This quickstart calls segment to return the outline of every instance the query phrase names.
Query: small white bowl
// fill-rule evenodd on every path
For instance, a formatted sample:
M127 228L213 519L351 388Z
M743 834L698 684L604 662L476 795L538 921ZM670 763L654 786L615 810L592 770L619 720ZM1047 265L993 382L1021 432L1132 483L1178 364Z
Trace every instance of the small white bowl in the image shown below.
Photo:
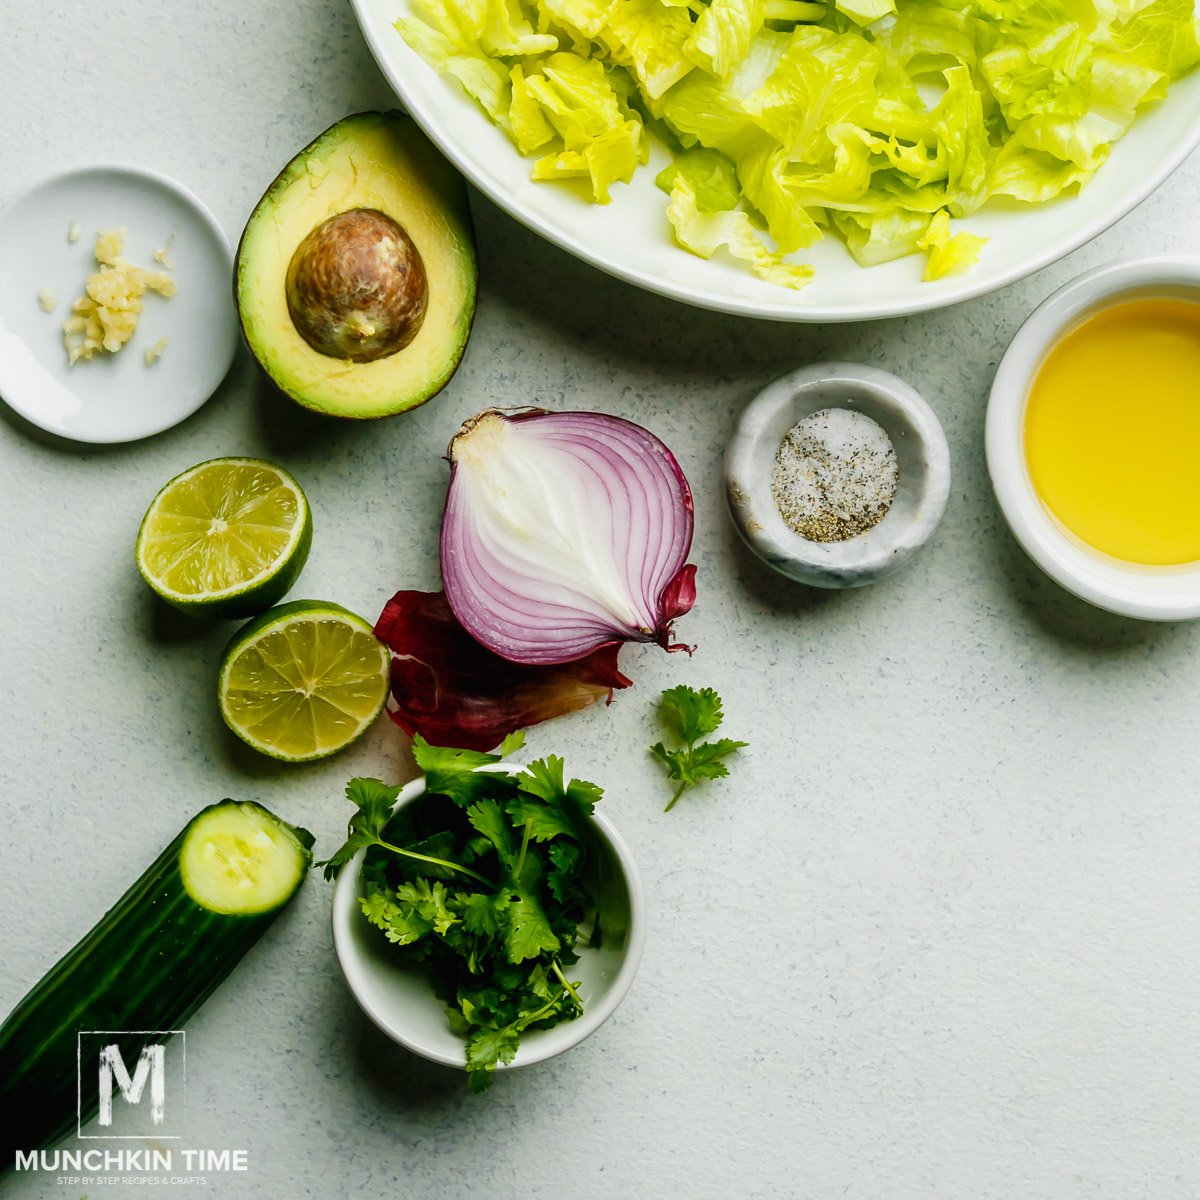
M888 372L861 364L831 362L806 366L770 384L744 409L726 453L724 470L727 501L735 525L748 546L773 569L797 581L822 588L844 588L868 585L899 570L928 540L941 520L948 499L951 476L949 451L941 425L929 405L912 387ZM773 498L771 482L775 457L786 434L801 419L824 408L852 408L875 420L891 439L899 464L898 490L890 509L878 524L861 534L841 542L819 543L806 539L787 526Z
M1003 514L1016 539L1035 562L1061 586L1087 602L1117 614L1146 620L1169 621L1200 617L1200 563L1171 567L1151 567L1126 563L1090 548L1063 528L1045 506L1033 487L1024 451L1024 416L1029 390L1049 351L1062 337L1088 317L1118 301L1143 296L1177 297L1200 302L1200 258L1158 257L1109 264L1078 277L1054 293L1025 321L1002 358L991 390L986 421L986 448L989 473Z
M0 398L28 421L60 437L96 444L128 442L163 432L195 412L217 388L231 366L240 337L232 292L232 250L216 219L193 193L165 175L139 167L97 164L47 178L0 210L0 259L5 277L0 292ZM102 354L68 368L61 327L95 265L94 250L96 233L120 227L127 228L125 255L135 265L158 269L152 253L168 244L178 291L171 299L148 295L133 339L118 354ZM39 308L38 293L44 288L57 294L59 303L51 314ZM147 366L143 353L163 337L168 341L160 359ZM71 221L81 224L81 236L72 244L67 236Z
M637 869L627 845L606 818L598 813L591 818L594 835L588 881L601 914L601 947L577 947L579 962L566 969L569 978L580 982L583 1015L548 1029L528 1031L521 1036L519 1049L511 1064L499 1064L498 1070L532 1065L567 1051L591 1035L611 1016L628 991L640 963L645 937L644 897ZM397 963L384 936L364 919L359 908L360 876L365 851L361 851L343 868L335 888L332 907L333 938L339 964L353 995L369 1019L393 1041L425 1059L460 1070L464 1064L464 1040L449 1029L442 1001L437 998L423 970ZM426 792L424 777L410 782L399 794L394 811L412 803Z

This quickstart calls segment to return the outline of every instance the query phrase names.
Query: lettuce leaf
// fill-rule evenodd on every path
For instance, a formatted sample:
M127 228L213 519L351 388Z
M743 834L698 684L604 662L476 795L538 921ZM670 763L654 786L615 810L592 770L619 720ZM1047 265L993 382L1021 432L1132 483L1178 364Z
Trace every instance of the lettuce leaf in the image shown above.
M726 79L743 60L754 37L762 27L765 16L764 0L711 0L710 4L699 12L690 36L684 46L684 52L693 62L721 80Z
M927 251L927 260L923 278L927 282L965 271L977 262L981 250L988 240L964 231L957 234L951 234L949 210L942 209L931 219L925 234L917 242L918 247Z
M735 259L747 263L756 274L770 282L794 289L802 288L812 281L813 271L812 266L789 263L777 252L771 250L760 237L747 214L736 210L712 213L700 212L695 192L685 176L679 173L674 180L667 212L677 244L706 260L723 248Z
M656 178L656 185L667 193L671 193L676 177L684 177L695 194L698 210L703 213L712 213L735 208L741 196L737 170L733 162L719 151L702 147L697 147L678 153Z
M969 268L983 241L949 227L996 196L1042 204L1086 186L1147 105L1163 100L1172 82L1200 65L1196 0L413 0L415 16L397 22L398 31L431 66L456 80L533 161L533 178L584 180L594 202L603 203L650 158L650 133L665 145L672 162L657 174L676 242L704 258L725 250L762 277L792 288L808 282L812 270L789 259L832 231L864 267L924 251L927 279Z

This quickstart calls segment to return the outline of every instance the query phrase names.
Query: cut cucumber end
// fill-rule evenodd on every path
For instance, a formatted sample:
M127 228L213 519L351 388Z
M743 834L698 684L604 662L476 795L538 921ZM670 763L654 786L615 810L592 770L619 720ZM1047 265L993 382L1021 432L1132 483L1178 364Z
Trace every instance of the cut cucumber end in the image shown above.
M251 915L269 912L288 902L303 880L311 863L311 835L287 825L256 804L226 801L205 810L194 819L186 833L180 855L180 870L185 889L197 904L212 912L230 915Z

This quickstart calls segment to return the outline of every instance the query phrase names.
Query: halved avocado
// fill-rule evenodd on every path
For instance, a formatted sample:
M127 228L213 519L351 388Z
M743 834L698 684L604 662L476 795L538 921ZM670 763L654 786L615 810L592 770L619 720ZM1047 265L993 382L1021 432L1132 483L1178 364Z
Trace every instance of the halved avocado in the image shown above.
M476 251L465 183L409 118L399 113L371 113L348 116L316 139L288 164L253 210L238 248L234 288L245 339L257 360L281 390L309 409L341 417L368 418L392 415L420 405L442 389L457 369L469 336L476 303L477 271Z

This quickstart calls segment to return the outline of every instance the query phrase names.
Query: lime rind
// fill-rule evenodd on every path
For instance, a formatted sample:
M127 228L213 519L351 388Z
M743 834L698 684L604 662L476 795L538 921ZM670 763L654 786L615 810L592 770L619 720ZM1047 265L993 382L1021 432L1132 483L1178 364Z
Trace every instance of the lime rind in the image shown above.
M312 513L303 490L293 476L275 463L252 457L226 457L206 460L180 473L167 482L154 497L140 525L135 546L135 556L139 572L149 587L166 602L189 614L228 618L255 616L279 601L296 582L307 560L312 540ZM183 592L169 586L147 563L146 554L157 521L167 500L178 495L187 484L201 473L216 467L247 467L269 472L294 497L298 519L293 524L287 542L257 574L225 588L195 592Z
M218 681L218 699L223 720L235 735L258 752L285 762L307 762L329 757L355 742L375 721L387 700L390 671L390 653L375 637L372 627L362 617L330 601L296 600L275 607L251 621L233 636L223 655ZM231 704L232 694L231 678L241 656L288 626L298 626L314 620L339 622L363 637L364 659L367 645L378 649L379 673L364 674L314 693L306 691L296 671L285 670L287 663L272 668L281 681L276 693L282 699L277 705L260 705L251 694L242 693L236 705ZM298 721L308 720L314 724L313 748L305 752L294 752L253 732L279 713L290 697L290 713ZM314 712L319 708L329 717L328 708L339 708L350 720L337 722L342 730L329 740L316 737ZM347 708L332 701L328 693L338 691L337 698L346 703L346 688L359 700L364 692L368 701Z

